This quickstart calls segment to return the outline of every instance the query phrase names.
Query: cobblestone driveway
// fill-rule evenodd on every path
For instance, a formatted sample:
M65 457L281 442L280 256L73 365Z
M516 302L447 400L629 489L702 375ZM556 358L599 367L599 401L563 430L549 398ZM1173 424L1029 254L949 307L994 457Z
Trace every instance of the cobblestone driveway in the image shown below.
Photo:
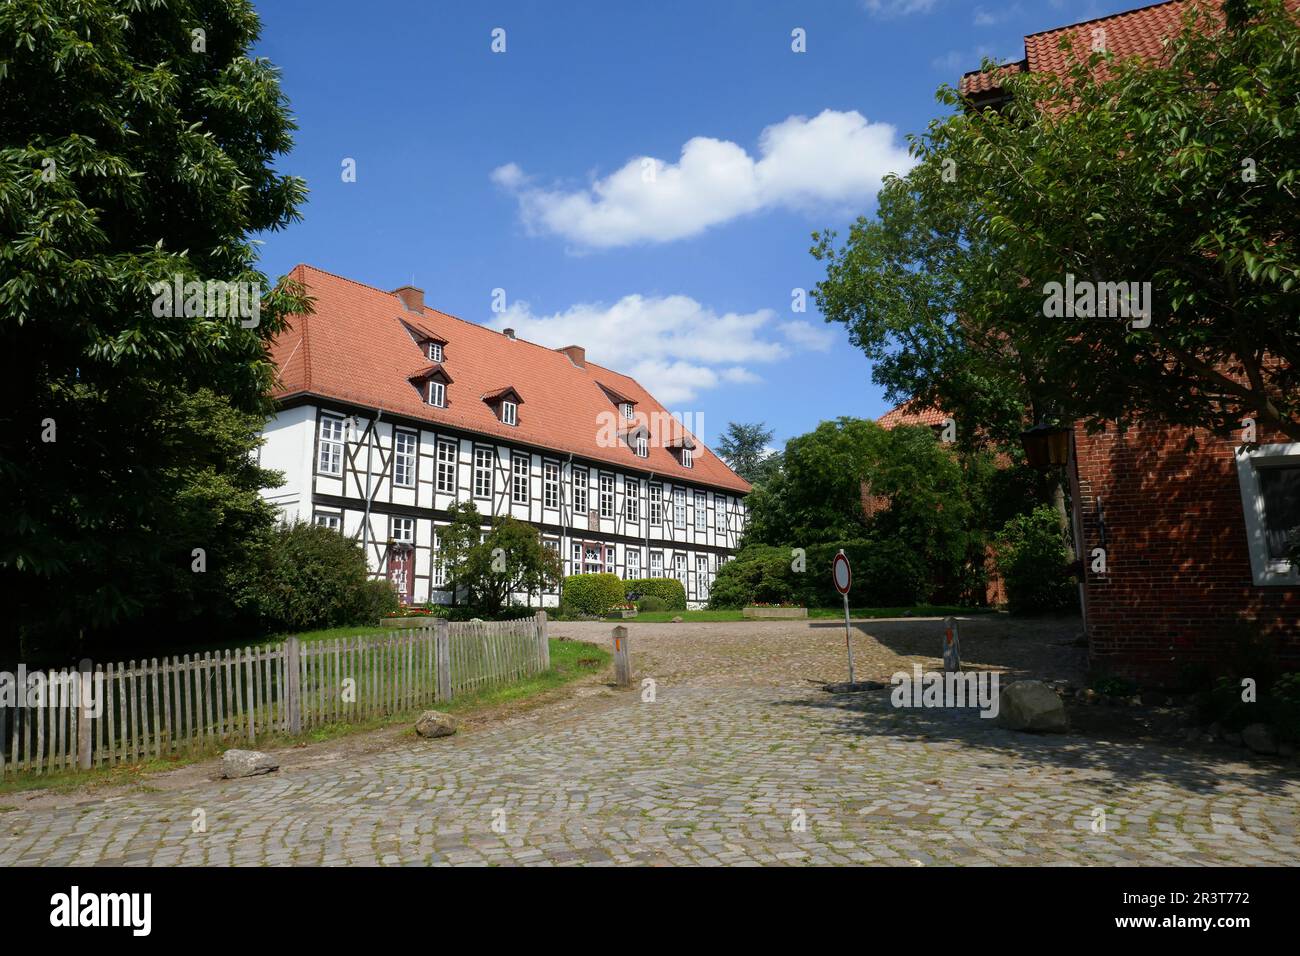
M842 677L843 632L827 625L632 625L637 675L656 678L657 700L647 704L638 693L588 685L579 700L436 742L395 741L392 749L346 761L286 768L278 774L240 782L205 781L182 789L0 814L0 864L728 864L1290 864L1296 861L1300 784L1292 770L1143 741L1100 742L1077 736L1033 737L1002 730L970 713L893 711L884 692L832 698L802 679ZM1050 664L1059 672L1078 667L1077 650L1053 646L1051 633L1008 633L1008 624L973 621L962 633L967 662L1022 673ZM935 624L868 625L856 640L861 677L883 677L914 660L934 665ZM556 624L556 633L595 638L609 633L606 626ZM195 809L206 813L206 833L191 832ZM1106 832L1092 830L1097 810L1106 812Z

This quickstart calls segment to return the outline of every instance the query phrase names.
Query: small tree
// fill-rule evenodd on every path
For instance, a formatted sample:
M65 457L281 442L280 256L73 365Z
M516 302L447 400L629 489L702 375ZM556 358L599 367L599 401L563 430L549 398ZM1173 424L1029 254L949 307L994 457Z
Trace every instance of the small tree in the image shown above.
M461 582L469 589L473 603L488 613L499 613L513 593L539 593L557 584L563 574L558 552L544 547L539 531L527 523L509 516L495 518L491 529L481 543L468 549L461 570Z

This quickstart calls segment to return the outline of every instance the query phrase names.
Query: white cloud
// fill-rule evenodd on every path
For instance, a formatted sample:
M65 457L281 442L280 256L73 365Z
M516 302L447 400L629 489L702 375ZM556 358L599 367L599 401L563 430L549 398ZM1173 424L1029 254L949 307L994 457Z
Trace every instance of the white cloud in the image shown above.
M977 6L973 14L973 22L975 26L985 27L999 24L1024 14L1020 2L1014 2L1008 5L993 9L982 6Z
M658 296L627 295L613 303L577 304L560 313L534 314L528 303L518 301L486 324L495 329L514 328L518 337L552 348L573 344L583 345L590 361L630 375L651 391L660 402L670 406L693 400L700 392L723 385L749 385L763 381L749 366L773 362L800 350L821 350L830 345L831 333L804 322L777 323L774 310L720 314L686 295ZM818 334L819 330L826 333L825 344Z
M765 209L788 208L809 211L838 207L857 208L873 199L885 174L910 170L913 162L893 125L868 122L859 112L825 110L813 119L794 115L761 131L757 159L736 143L707 137L693 137L682 148L676 164L651 157L634 157L618 170L578 190L535 186L517 164L509 163L492 171L492 180L517 197L522 220L531 231L558 235L583 248L609 248L645 242L667 242L696 235L707 229Z
M927 13L934 8L938 0L864 0L864 7L873 14L886 17L905 16L917 13Z
M793 321L780 324L781 331L792 344L806 350L813 351L828 351L834 342L835 336L833 331L827 326L816 326L806 321Z

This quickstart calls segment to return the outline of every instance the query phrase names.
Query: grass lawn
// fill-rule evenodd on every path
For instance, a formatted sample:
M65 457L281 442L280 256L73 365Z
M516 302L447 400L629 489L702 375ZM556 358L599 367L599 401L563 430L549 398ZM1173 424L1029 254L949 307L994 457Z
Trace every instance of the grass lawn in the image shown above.
M942 617L952 615L966 615L992 613L988 608L922 605L913 607L850 608L851 619L864 619L902 617L906 611L913 617ZM722 610L698 610L654 612L639 613L636 617L623 620L609 618L615 623L667 623L679 615L684 622L731 622L747 620L740 609ZM841 608L808 608L808 619L843 619L843 612Z
M603 648L582 642L550 638L551 669L543 673L459 697L436 708L463 717L491 708L528 699L603 670L610 662L611 654ZM147 775L176 768L218 756L224 749L248 747L246 740L237 740L160 759L150 759L139 763L97 768L82 772L63 771L37 776L25 774L0 778L0 799L9 794L34 790L61 792L96 789L109 786L135 784L148 788ZM323 725L297 736L274 734L264 740L259 736L256 748L271 751L308 742L319 742L414 721L422 708L355 723L340 723ZM376 628L339 628L298 635L307 641L379 633L402 633ZM18 809L0 804L0 813Z

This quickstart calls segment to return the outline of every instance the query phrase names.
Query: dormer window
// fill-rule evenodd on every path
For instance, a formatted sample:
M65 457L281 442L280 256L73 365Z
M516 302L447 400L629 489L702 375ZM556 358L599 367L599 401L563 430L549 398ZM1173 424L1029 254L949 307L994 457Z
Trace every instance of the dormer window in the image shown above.
M693 468L693 450L688 447L683 447L681 451L681 461L683 466L687 468Z
M428 387L427 398L428 404L435 407L446 407L446 389L443 382L431 379L427 382Z
M636 441L636 453L638 457L644 458L648 457L648 437L643 433L637 436Z
M507 400L502 400L500 404L500 409L501 421L505 424L513 426L517 425L517 403Z
M481 395L482 400L492 409L495 416L501 423L511 426L518 426L518 407L524 403L522 396L511 386L506 386Z
M440 364L443 360L443 346L440 342L429 341L426 346L426 354L429 360Z
M633 404L626 402L621 405L622 415L625 420L631 421L634 417Z

